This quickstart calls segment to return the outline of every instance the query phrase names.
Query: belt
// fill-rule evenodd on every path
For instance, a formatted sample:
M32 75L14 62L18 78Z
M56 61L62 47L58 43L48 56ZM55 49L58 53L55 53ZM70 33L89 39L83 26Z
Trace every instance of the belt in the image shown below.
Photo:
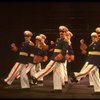
M20 55L28 56L28 53L24 52L19 52L19 56Z
M96 51L91 51L87 54L94 55L100 55L100 52Z
M30 54L30 57L34 57L34 54Z
M54 52L62 53L60 52L63 50L59 49L54 49Z

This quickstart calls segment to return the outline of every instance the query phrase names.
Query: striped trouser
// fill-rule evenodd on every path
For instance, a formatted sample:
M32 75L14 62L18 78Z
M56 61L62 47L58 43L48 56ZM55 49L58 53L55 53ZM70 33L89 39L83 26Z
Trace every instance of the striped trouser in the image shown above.
M30 71L31 76L33 76L37 73L42 70L41 63L37 63L39 64L34 64ZM38 80L43 81L43 77L42 77Z
M93 85L93 78L92 73L89 73L89 85ZM89 63L90 62L86 61L80 72L80 73L85 70L86 66L87 67Z
M38 80L47 75L52 71L53 71L54 67L56 66L57 62L56 62L52 60L51 60L44 69L43 69L35 74L34 77Z
M43 69L35 74L34 77L38 80L47 75L52 71L53 71L53 79L54 89L62 89L62 84L64 77L63 72L64 74L63 70L64 72L62 63L54 62L56 61L51 60L44 69Z
M67 82L68 82L68 74L67 70L68 72L67 67L67 61L66 59L63 65L64 71L64 81Z
M29 72L31 68L30 63L26 65L26 73L28 73ZM20 78L20 73L21 72L17 73L16 77L17 79Z
M3 80L6 82L7 82L7 84L11 85L14 80L15 79L17 74L22 70L22 67L26 64L24 64L17 62L15 64L8 75L8 77Z
M21 88L30 88L29 79L27 73L30 72L30 76L33 76L36 72L41 70L41 63L37 64L29 63L28 65L24 66L20 74L21 78L20 76L21 84ZM32 83L33 82L30 78L30 82ZM43 79L44 78L40 79L43 80Z
M78 73L79 72L74 72L75 76L77 80L81 80L80 79L85 77L97 68L97 67L92 64L88 64L88 61L86 65L87 66L84 66L82 70Z
M92 79L92 84L94 87L94 91L96 92L100 92L100 77L99 68L98 67L93 65L94 64L88 64L88 62L84 64L86 65L84 67L79 73L75 72L74 73L77 79L77 80L81 80L79 79L86 77L89 73L92 77L91 76ZM90 80L89 79L89 81L90 81Z
M30 63L26 65L26 72L27 74L30 70L30 74L31 76L35 74L37 74L35 73L41 70L41 63L37 64L34 64ZM18 73L16 77L17 79L20 78L20 73ZM31 73L32 73L32 74L31 75Z

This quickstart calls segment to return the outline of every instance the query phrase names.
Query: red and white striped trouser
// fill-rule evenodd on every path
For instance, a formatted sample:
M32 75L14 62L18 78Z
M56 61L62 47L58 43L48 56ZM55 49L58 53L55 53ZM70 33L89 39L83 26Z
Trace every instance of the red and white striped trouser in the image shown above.
M16 76L21 70L22 68L25 64L23 64L18 62L17 61L11 70L7 78L3 80L6 82L10 85L11 85L14 80Z
M38 80L50 73L52 70L53 72L53 70L56 66L57 62L56 62L52 60L47 64L47 66L45 68L38 72L34 75L32 76L36 77L37 81Z
M74 73L76 77L77 80L81 80L80 79L85 77L90 73L96 69L97 67L92 64L88 64L84 67L84 71L83 68L79 73L75 72Z

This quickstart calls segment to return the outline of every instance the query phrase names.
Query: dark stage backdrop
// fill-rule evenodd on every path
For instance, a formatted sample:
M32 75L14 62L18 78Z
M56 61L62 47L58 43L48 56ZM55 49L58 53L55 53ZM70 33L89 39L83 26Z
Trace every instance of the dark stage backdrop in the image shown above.
M94 31L94 29L98 26L100 26L100 3L98 2L0 2L0 73L1 75L5 75L8 74L8 73L13 66L16 61L17 53L13 53L10 49L10 45L13 41L14 42L18 45L24 40L23 37L23 33L25 30L29 30L33 32L34 33L33 40L34 41L36 35L37 35L40 33L44 33L47 37L46 43L47 42L49 45L50 40L54 40L55 41L58 36L58 29L59 25L64 25L68 27L69 29L74 35L72 39L72 44L75 54L75 60L72 65L71 68L73 70L77 71L81 69L82 65L80 60L79 45L79 40L83 37L88 45L91 41L90 37L90 33Z

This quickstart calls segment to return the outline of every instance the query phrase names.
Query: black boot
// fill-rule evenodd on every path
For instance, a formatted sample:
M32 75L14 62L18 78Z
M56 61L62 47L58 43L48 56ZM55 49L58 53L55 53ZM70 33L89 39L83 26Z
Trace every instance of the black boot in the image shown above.
M36 84L38 81L34 76L32 79L34 84Z
M32 84L36 84L38 81L36 78L30 75L30 80L33 81Z
M72 73L71 76L71 82L76 82L77 84L78 80L76 78L74 73Z
M0 85L4 87L7 86L9 86L9 84L7 84L4 80L0 79Z

